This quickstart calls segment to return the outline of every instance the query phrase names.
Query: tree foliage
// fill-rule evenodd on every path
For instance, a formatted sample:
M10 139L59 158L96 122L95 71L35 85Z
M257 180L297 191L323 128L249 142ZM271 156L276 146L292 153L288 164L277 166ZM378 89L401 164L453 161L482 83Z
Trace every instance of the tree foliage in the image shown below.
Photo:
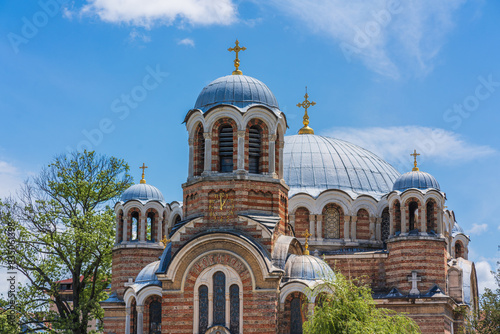
M495 276L497 288L494 290L486 288L479 301L479 310L476 311L470 321L469 331L475 331L484 334L496 334L500 333L500 268L497 268L497 273L492 272Z
M341 273L337 272L335 278L327 280L322 286L314 288L322 291L317 298L317 304L314 309L314 313L304 324L304 333L309 334L338 334L342 333L357 334L364 334L421 333L418 325L410 318L390 310L376 307L372 295L371 289L360 281L355 279L351 280L344 277Z
M28 284L17 288L15 306L20 317L21 325L31 324L31 328L39 328L49 331L58 331L77 333L87 333L89 322L95 318L102 318L103 312L99 304L106 296L105 289L110 282L111 252L114 241L114 212L107 204L123 192L132 183L128 165L122 160L85 151L57 157L36 176L26 181L17 198L11 198L0 201L0 263L5 267L11 267L28 278ZM72 302L68 302L60 292L58 281L69 278L73 280Z

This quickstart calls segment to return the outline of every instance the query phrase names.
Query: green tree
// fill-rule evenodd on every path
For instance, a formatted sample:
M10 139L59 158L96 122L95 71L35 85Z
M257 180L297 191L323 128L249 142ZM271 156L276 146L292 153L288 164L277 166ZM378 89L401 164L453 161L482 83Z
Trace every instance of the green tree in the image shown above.
M5 267L16 270L28 278L28 284L17 289L15 310L19 313L21 325L31 324L32 328L71 333L87 333L89 323L93 318L101 319L103 315L99 302L106 298L105 289L110 282L111 252L114 241L114 212L107 204L122 193L133 181L128 173L129 167L123 160L86 151L56 157L53 162L41 171L39 175L26 181L17 197L0 201L0 263ZM72 302L68 302L61 294L58 281L68 278L73 279Z
M322 291L318 298L317 306L315 306L314 313L304 324L304 333L309 334L338 334L342 333L355 334L364 334L421 333L418 325L410 318L390 310L381 308L377 308L373 299L371 289L360 281L355 279L351 280L344 277L341 273L337 272L334 279L329 279L321 286L316 288Z
M500 268L497 268L497 272L492 272L495 276L497 288L494 290L486 288L479 301L479 310L473 314L472 318L468 327L468 332L475 331L484 334L496 334L500 333Z

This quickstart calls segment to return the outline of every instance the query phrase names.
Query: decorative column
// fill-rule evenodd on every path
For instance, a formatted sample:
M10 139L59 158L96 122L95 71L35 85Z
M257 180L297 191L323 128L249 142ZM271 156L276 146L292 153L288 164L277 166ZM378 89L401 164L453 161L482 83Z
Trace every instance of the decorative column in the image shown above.
M420 221L420 225L419 230L420 234L427 234L426 224L427 218L426 206L424 205L421 206L423 207L419 210L420 216L419 214Z
M128 238L128 219L129 218L125 217L123 219L123 241L129 241Z
M350 240L350 218L352 218L348 215L344 215L344 240Z
M203 135L205 140L204 165L204 171L201 176L205 176L210 173L211 173L212 169L212 136L210 132L204 132Z
M351 228L351 240L353 240L353 241L357 239L356 231L357 225L357 216L351 216L351 223L352 221Z
M316 216L314 215L309 215L309 232L313 238L316 234L315 233L315 227L316 223L315 220ZM317 237L314 238L317 239Z
M131 307L126 307L126 317L125 330L125 334L130 334L130 326L131 318L130 320L131 314Z
M208 326L211 327L213 323L213 291L209 291L208 298Z
M227 290L230 290L226 288L225 299L226 304L225 311L225 318L226 324L224 325L228 328L230 328L230 292Z
M193 176L194 174L194 138L190 137L188 140L189 150L189 154L188 173L188 178Z
M442 208L438 206L437 211L437 233L441 238L443 235L443 212Z
M143 334L143 319L144 305L138 305L136 306L137 314L137 334Z
M316 240L321 241L323 240L323 236L322 221L323 215L316 215L317 220L316 223Z
M139 232L140 230L139 241L141 242L145 242L146 232L146 217L141 211L140 218L140 227Z
M242 174L246 173L245 168L245 137L246 131L244 130L238 130L237 133L238 140L237 145L237 173Z
M370 216L369 219L369 236L370 240L375 240L375 222L376 218L372 216Z
M163 217L163 213L162 213L158 215L157 220L157 237L155 240L155 242L159 243L161 241L162 237L162 229Z
M269 157L268 159L269 163L269 167L268 171L270 175L272 175L273 178L277 178L277 175L275 171L275 146L275 142L277 137L276 134L273 134L269 136ZM311 232L310 233L314 235L314 234L315 233Z
M375 237L377 241L381 241L382 239L381 230L381 226L382 218L376 218L375 227Z

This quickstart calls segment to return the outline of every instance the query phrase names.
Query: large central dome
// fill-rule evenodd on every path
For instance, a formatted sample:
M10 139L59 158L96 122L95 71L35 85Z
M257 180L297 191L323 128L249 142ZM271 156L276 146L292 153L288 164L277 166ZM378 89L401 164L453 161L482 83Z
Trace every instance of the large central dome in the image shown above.
M197 98L194 109L199 109L205 112L217 105L232 105L241 108L245 108L251 105L256 104L264 105L272 109L279 109L277 101L274 95L266 85L257 79L248 76L240 75L229 75L217 79L213 81L204 88Z
M345 191L354 197L365 194L378 198L390 192L395 181L401 174L388 163L372 153L358 146L345 141L317 135L294 135L285 137L284 156L284 179L290 187L289 196L301 193L306 193L316 198L322 192L329 189L339 189Z

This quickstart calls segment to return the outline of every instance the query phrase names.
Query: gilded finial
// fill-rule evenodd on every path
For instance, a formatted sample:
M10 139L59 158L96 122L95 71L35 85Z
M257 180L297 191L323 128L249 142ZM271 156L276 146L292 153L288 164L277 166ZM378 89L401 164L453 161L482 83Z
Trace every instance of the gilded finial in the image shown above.
M309 122L309 117L307 112L308 108L317 104L313 101L308 101L307 86L306 87L306 93L304 96L305 100L301 103L297 103L297 107L302 107L305 109L305 113L303 119L303 121L304 127L301 128L298 133L301 134L314 134L314 130L308 126Z
M163 239L161 241L163 244L165 249L168 244L169 242L170 244L170 239L167 239L166 235L164 235Z
M419 171L419 168L417 166L417 156L421 155L417 153L415 149L413 154L411 154L409 155L414 157L414 169L413 167L412 171Z
M236 40L235 45L235 47L228 48L229 53L230 52L234 51L236 55L234 62L235 69L236 70L231 73L234 75L242 75L242 71L240 69L239 71L240 61L238 57L240 51L245 51L246 49L246 47L241 47L239 46L239 42L240 41Z
M147 167L148 169L147 165L146 167L144 163L142 164L144 165L138 168L142 169L142 179L140 180L140 184L146 184L145 176L145 172L144 172Z
M308 244L308 240L311 235L308 230L307 228L306 231L304 235L305 239L305 249L303 253L304 255L308 255L310 254L308 249L309 245Z

